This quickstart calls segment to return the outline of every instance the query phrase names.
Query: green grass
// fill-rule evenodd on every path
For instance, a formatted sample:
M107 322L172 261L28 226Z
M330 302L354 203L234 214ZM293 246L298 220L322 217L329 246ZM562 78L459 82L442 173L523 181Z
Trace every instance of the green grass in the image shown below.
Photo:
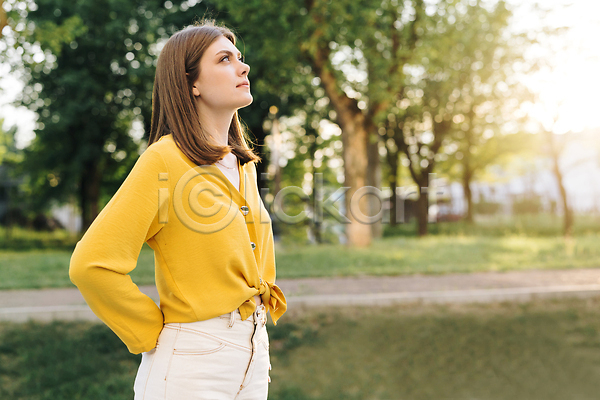
M25 251L40 249L52 249L71 250L75 245L78 239L77 235L71 234L65 230L56 230L52 232L36 231L31 229L27 229L16 226L9 229L0 225L0 250Z
M292 246L280 247L276 250L278 277L290 278L329 276L391 275L422 273L433 274L456 272L497 271L528 269L542 269L600 267L600 234L594 234L571 239L515 236L499 237L453 236L431 236L420 239L399 237L387 238L376 241L367 249L347 249L340 245L306 246Z
M527 269L559 269L600 267L600 234L590 234L567 239L560 237L528 237L515 235L501 237L469 236L432 236L419 239L408 237L388 237L375 241L369 249L350 249L340 245L327 244L318 246L310 245L276 245L276 258L278 278L397 275L418 273L433 274L484 271L501 271ZM71 251L59 250L33 250L29 251L0 251L0 289L16 289L72 286L67 275ZM152 249L144 245L138 260L138 266L132 273L132 279L138 284L154 284L154 257Z
M276 327L270 325L272 377L269 400L400 399L412 400L431 399L539 400L568 399L596 399L600 390L600 298L585 299L539 300L527 303L439 305L404 305L391 308L347 308L287 313ZM84 322L54 322L50 324L0 324L0 398L52 400L73 399L132 399L132 382L141 356L129 354L123 344L105 326Z
M0 290L13 289L42 288L55 288L72 286L68 274L69 266L72 250L57 250L41 249L26 251L0 251ZM152 249L145 244L138 259L138 266L132 274L133 279L139 284L154 284L154 255Z
M499 237L506 236L551 237L563 236L563 218L553 214L526 214L513 216L499 215L484 216L476 215L474 224L468 224L464 221L432 223L428 225L429 235L453 235ZM600 234L600 215L576 215L574 219L573 234L577 236L581 235ZM401 224L394 226L384 224L384 236L405 236L414 237L417 233L415 221L405 224Z
M55 322L48 324L31 323L23 324L0 323L0 398L13 400L26 399L46 399L50 400L69 399L100 399L123 400L132 398L132 379L135 375L137 356L131 355L117 337L103 325L79 322Z

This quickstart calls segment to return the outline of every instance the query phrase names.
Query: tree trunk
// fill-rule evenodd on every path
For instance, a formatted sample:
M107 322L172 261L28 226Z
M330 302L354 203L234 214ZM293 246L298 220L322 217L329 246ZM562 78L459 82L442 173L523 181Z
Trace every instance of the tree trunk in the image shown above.
M417 172L412 162L409 165L409 171L414 181L418 186L419 197L416 204L417 230L419 238L428 234L428 226L429 220L428 216L429 200L429 174L432 169L433 171L433 165L430 164L427 168ZM403 148L404 153L409 157L408 148L405 144Z
M472 165L472 159L471 148L473 144L472 130L473 122L475 115L474 110L472 106L467 114L469 126L467 130L464 132L465 136L465 149L463 152L463 188L465 199L467 200L466 221L469 224L473 224L473 202L470 184L473 176Z
M308 224L316 243L321 244L322 242L322 216L317 214L320 212L317 209L317 200L322 204L322 197L323 184L322 175L318 174L317 170L314 166L315 160L315 154L319 146L317 143L318 132L315 130L308 124L305 126L306 136L312 138L309 145L308 154L311 162L312 186L312 194L311 192L312 201L308 201L309 215L312 215L312 220Z
M470 164L468 158L469 157L465 157L463 164L464 169L463 170L463 188L464 196L467 202L467 207L465 219L467 223L472 224L473 222L473 204L472 193L470 185L472 178L472 172L470 168Z
M345 177L344 186L348 188L345 197L346 216L350 222L346 224L346 233L349 246L366 247L370 245L372 240L371 225L364 223L363 218L368 215L369 207L367 196L363 196L359 200L355 194L362 187L366 186L367 155L366 131L360 122L360 116L352 115L342 112L343 116L338 114L343 122L342 127L343 154Z
M12 214L13 214L11 198L13 184L12 180L7 178L5 182L6 202L5 226L5 239L8 243L12 236L13 227L12 218Z
M553 133L549 132L546 133L553 165L553 171L557 181L561 197L564 215L564 224L563 233L565 237L570 237L573 229L573 218L572 211L570 208L562 174L559 164L560 153L555 143Z
M398 184L398 163L399 153L397 150L393 151L388 148L386 157L387 161L390 166L389 184L391 189L390 220L389 225L393 227L397 225L397 211L398 199L397 192L396 188Z
M273 196L277 195L281 189L281 182L282 170L279 164L279 162L281 155L281 136L279 128L279 121L276 117L271 121L273 122L271 134L273 135L273 139L274 145L272 150L271 148L271 156L270 163L275 166L275 171L273 179Z
M564 217L564 228L563 232L565 237L569 237L572 235L573 227L573 215L572 211L569 206L566 192L561 182L561 195L563 199Z
M82 222L82 234L86 231L99 213L99 203L100 193L101 175L98 163L94 163L87 166L81 178L80 185L80 203Z
M367 150L368 157L367 178L367 185L381 190L381 169L379 151L379 134L370 134L371 139L375 138L374 142L368 139ZM367 200L369 204L369 216L373 216L377 214L383 206L383 199L378 199L372 195L367 195ZM381 238L383 231L382 220L378 220L371 224L371 233L373 238ZM370 133L374 131L374 129L369 129Z
M419 181L419 197L417 201L417 213L418 235L420 237L426 236L428 233L428 221L429 195L428 191L429 183L429 175L426 170L421 177Z
M348 97L338 88L337 82L328 65L330 47L318 48L315 56L313 66L317 75L321 80L326 93L337 114L337 121L342 130L343 154L345 178L344 186L348 188L345 194L346 217L348 221L345 226L348 246L367 247L372 243L371 225L360 221L369 213L368 196L362 196L360 200L354 196L357 190L366 186L368 161L367 144L368 133L363 113L358 107L356 100Z
M314 206L316 201L312 201L312 211L313 219L311 227L316 243L320 244L323 243L322 232L322 219L316 215L317 211ZM322 176L318 174L316 169L313 165L312 170L312 174L313 178L312 183L312 194L313 200L316 199L319 194L318 191L323 189L323 183ZM318 200L322 201L322 197Z

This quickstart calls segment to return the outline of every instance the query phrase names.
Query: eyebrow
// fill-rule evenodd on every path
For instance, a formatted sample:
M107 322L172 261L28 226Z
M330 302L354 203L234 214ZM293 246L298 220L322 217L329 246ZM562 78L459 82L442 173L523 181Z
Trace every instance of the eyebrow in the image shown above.
M221 53L224 53L228 55L233 55L233 53L231 51L227 50L221 50L215 54L218 55ZM241 52L238 52L239 57L240 56L242 55Z

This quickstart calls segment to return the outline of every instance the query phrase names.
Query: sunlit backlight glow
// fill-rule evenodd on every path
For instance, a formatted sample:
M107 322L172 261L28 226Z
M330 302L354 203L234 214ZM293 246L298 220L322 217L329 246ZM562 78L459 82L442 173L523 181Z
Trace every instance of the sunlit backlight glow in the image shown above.
M535 24L541 24L552 27L568 27L569 31L556 37L544 40L535 52L543 55L549 66L523 80L526 85L538 94L538 100L533 104L524 104L524 110L545 129L558 133L575 132L600 127L600 119L597 115L600 104L599 96L600 92L600 47L597 40L600 36L600 2L596 0L578 0L569 2L565 0L546 0L538 3L545 8L551 8L552 12L543 20L535 20L527 11L535 1L531 0L525 1L519 0L515 23L516 29L538 28ZM516 0L510 0L516 5Z

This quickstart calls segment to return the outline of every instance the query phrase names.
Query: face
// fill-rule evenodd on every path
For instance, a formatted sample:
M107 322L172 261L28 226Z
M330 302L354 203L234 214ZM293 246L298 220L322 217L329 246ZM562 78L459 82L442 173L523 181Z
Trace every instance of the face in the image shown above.
M193 93L201 109L209 108L217 111L233 111L251 104L253 100L250 90L248 76L250 67L241 60L241 54L232 42L223 36L219 36L207 49L200 60L200 73L198 79L193 86Z

